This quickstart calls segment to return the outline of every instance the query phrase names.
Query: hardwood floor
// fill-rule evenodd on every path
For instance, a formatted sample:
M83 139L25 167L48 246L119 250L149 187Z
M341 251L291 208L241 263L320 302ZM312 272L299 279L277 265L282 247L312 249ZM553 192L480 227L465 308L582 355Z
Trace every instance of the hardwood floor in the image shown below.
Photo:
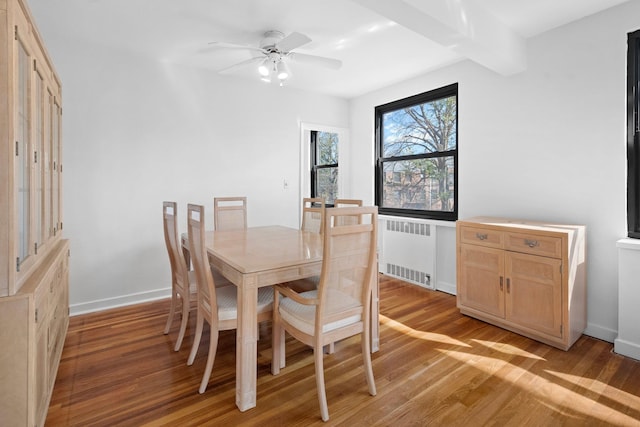
M312 350L287 338L287 367L277 376L270 375L270 324L261 324L258 351L257 407L241 414L235 406L235 331L222 332L212 376L206 392L200 396L197 391L206 360L207 341L204 337L194 366L186 366L196 316L193 311L181 351L173 352L179 321L177 317L169 335L162 335L169 305L167 300L72 317L46 423L50 426L139 426L238 425L279 426L337 425L360 426L492 425L497 426L640 425L640 362L612 353L612 344L584 336L569 350L565 352L459 314L452 295L427 290L382 276L380 280L381 350L372 356L378 394L372 398L367 391L358 337L337 343L335 354L325 355L325 373L330 419L327 424L321 422L316 394Z

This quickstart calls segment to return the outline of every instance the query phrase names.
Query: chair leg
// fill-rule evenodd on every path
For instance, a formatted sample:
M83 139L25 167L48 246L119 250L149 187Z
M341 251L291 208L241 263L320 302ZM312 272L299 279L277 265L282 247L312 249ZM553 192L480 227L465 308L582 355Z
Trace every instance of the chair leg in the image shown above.
M179 351L184 337L188 321L190 309L190 303L188 294L186 297L181 295L182 309L182 316L179 334L173 351Z
M321 416L323 421L327 422L329 418L328 407L326 397L324 377L323 362L323 358L324 354L322 345L318 345L314 348L315 370L317 387L317 391L320 408Z
M283 350L283 341L282 336L284 335L284 331L280 324L280 320L278 316L274 311L274 314L272 324L272 356L271 371L273 376L279 374L280 370L284 365L281 360L284 359Z
M170 331L171 325L172 325L175 312L175 309L177 297L175 290L172 290L172 294L169 313L165 327L164 332L165 336Z
M209 349L205 371L200 385L199 391L200 395L204 393L207 387L210 377L215 359L216 354L219 335L217 328L210 327L210 340Z
M323 347L326 349L326 353L328 354L332 354L335 353L335 343L333 342Z
M367 325L364 330L363 334L361 336L362 350L365 373L366 379L368 386L369 392L371 396L375 396L377 392L376 389L375 382L373 374L371 356L370 345L370 341L369 326Z
M200 342L203 329L204 319L203 314L198 306L197 314L196 329L193 342L192 347L187 363L188 366L192 365L195 359L198 349Z
M280 367L283 368L286 366L286 358L285 337L285 329L281 327L280 328L280 349L279 347L280 355Z

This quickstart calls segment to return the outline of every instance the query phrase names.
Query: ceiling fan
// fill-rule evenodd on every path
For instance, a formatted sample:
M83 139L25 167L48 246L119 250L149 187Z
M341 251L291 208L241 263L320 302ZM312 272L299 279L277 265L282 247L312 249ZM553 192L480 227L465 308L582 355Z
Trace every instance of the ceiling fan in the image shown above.
M208 43L215 47L238 49L245 49L261 54L218 71L222 73L229 72L236 69L259 63L258 71L263 81L270 82L276 78L282 87L282 83L292 76L287 62L292 61L333 69L339 69L342 64L341 60L295 52L294 50L311 42L310 38L303 34L294 32L286 36L281 31L270 30L265 33L258 46L246 45L216 41Z

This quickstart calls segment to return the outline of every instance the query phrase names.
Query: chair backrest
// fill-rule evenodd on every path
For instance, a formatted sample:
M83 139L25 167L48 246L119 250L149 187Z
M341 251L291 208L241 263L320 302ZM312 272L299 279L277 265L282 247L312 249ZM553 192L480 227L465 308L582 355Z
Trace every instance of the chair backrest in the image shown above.
M325 200L322 198L304 198L302 208L302 217L301 230L319 233L323 233L325 206Z
M246 197L214 197L214 229L218 231L221 230L230 230L247 228L247 201Z
M316 334L323 325L354 316L360 316L365 325L370 322L370 303L372 287L376 272L377 244L377 206L368 207L326 208L325 219L322 269L318 289L319 308L316 313ZM358 216L364 219L360 223L342 226L337 223L340 216Z
M179 243L177 221L177 206L176 202L168 201L163 201L163 224L165 241L170 261L173 285L177 287L183 297L188 298L188 279L188 268L184 257L181 250L181 244Z
M334 207L362 207L363 205L362 200L356 199L335 199L334 203ZM343 225L356 224L361 223L362 218L359 214L354 216L343 216L337 217L338 225Z
M211 271L206 248L206 243L204 221L205 212L203 205L188 204L188 234L190 254L192 260L197 288L197 297L199 307L203 309L209 314L212 321L216 322L212 327L217 327L217 319L218 319L215 286Z

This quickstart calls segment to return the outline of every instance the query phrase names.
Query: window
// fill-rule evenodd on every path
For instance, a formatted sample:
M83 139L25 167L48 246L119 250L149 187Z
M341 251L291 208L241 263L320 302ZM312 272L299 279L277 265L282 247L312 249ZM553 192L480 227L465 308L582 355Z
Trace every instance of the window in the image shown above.
M627 188L627 210L628 236L632 238L640 238L640 117L640 97L638 93L640 89L640 30L628 34L627 86L627 161L628 165Z
M310 133L310 159L311 163L310 167L311 175L310 179L311 185L311 197L320 197L325 199L325 203L332 206L334 201L338 196L338 146L339 138L337 133L313 130Z
M457 220L457 84L448 86L376 107L375 112L375 136L376 159L375 189L376 203L381 214L449 220Z

